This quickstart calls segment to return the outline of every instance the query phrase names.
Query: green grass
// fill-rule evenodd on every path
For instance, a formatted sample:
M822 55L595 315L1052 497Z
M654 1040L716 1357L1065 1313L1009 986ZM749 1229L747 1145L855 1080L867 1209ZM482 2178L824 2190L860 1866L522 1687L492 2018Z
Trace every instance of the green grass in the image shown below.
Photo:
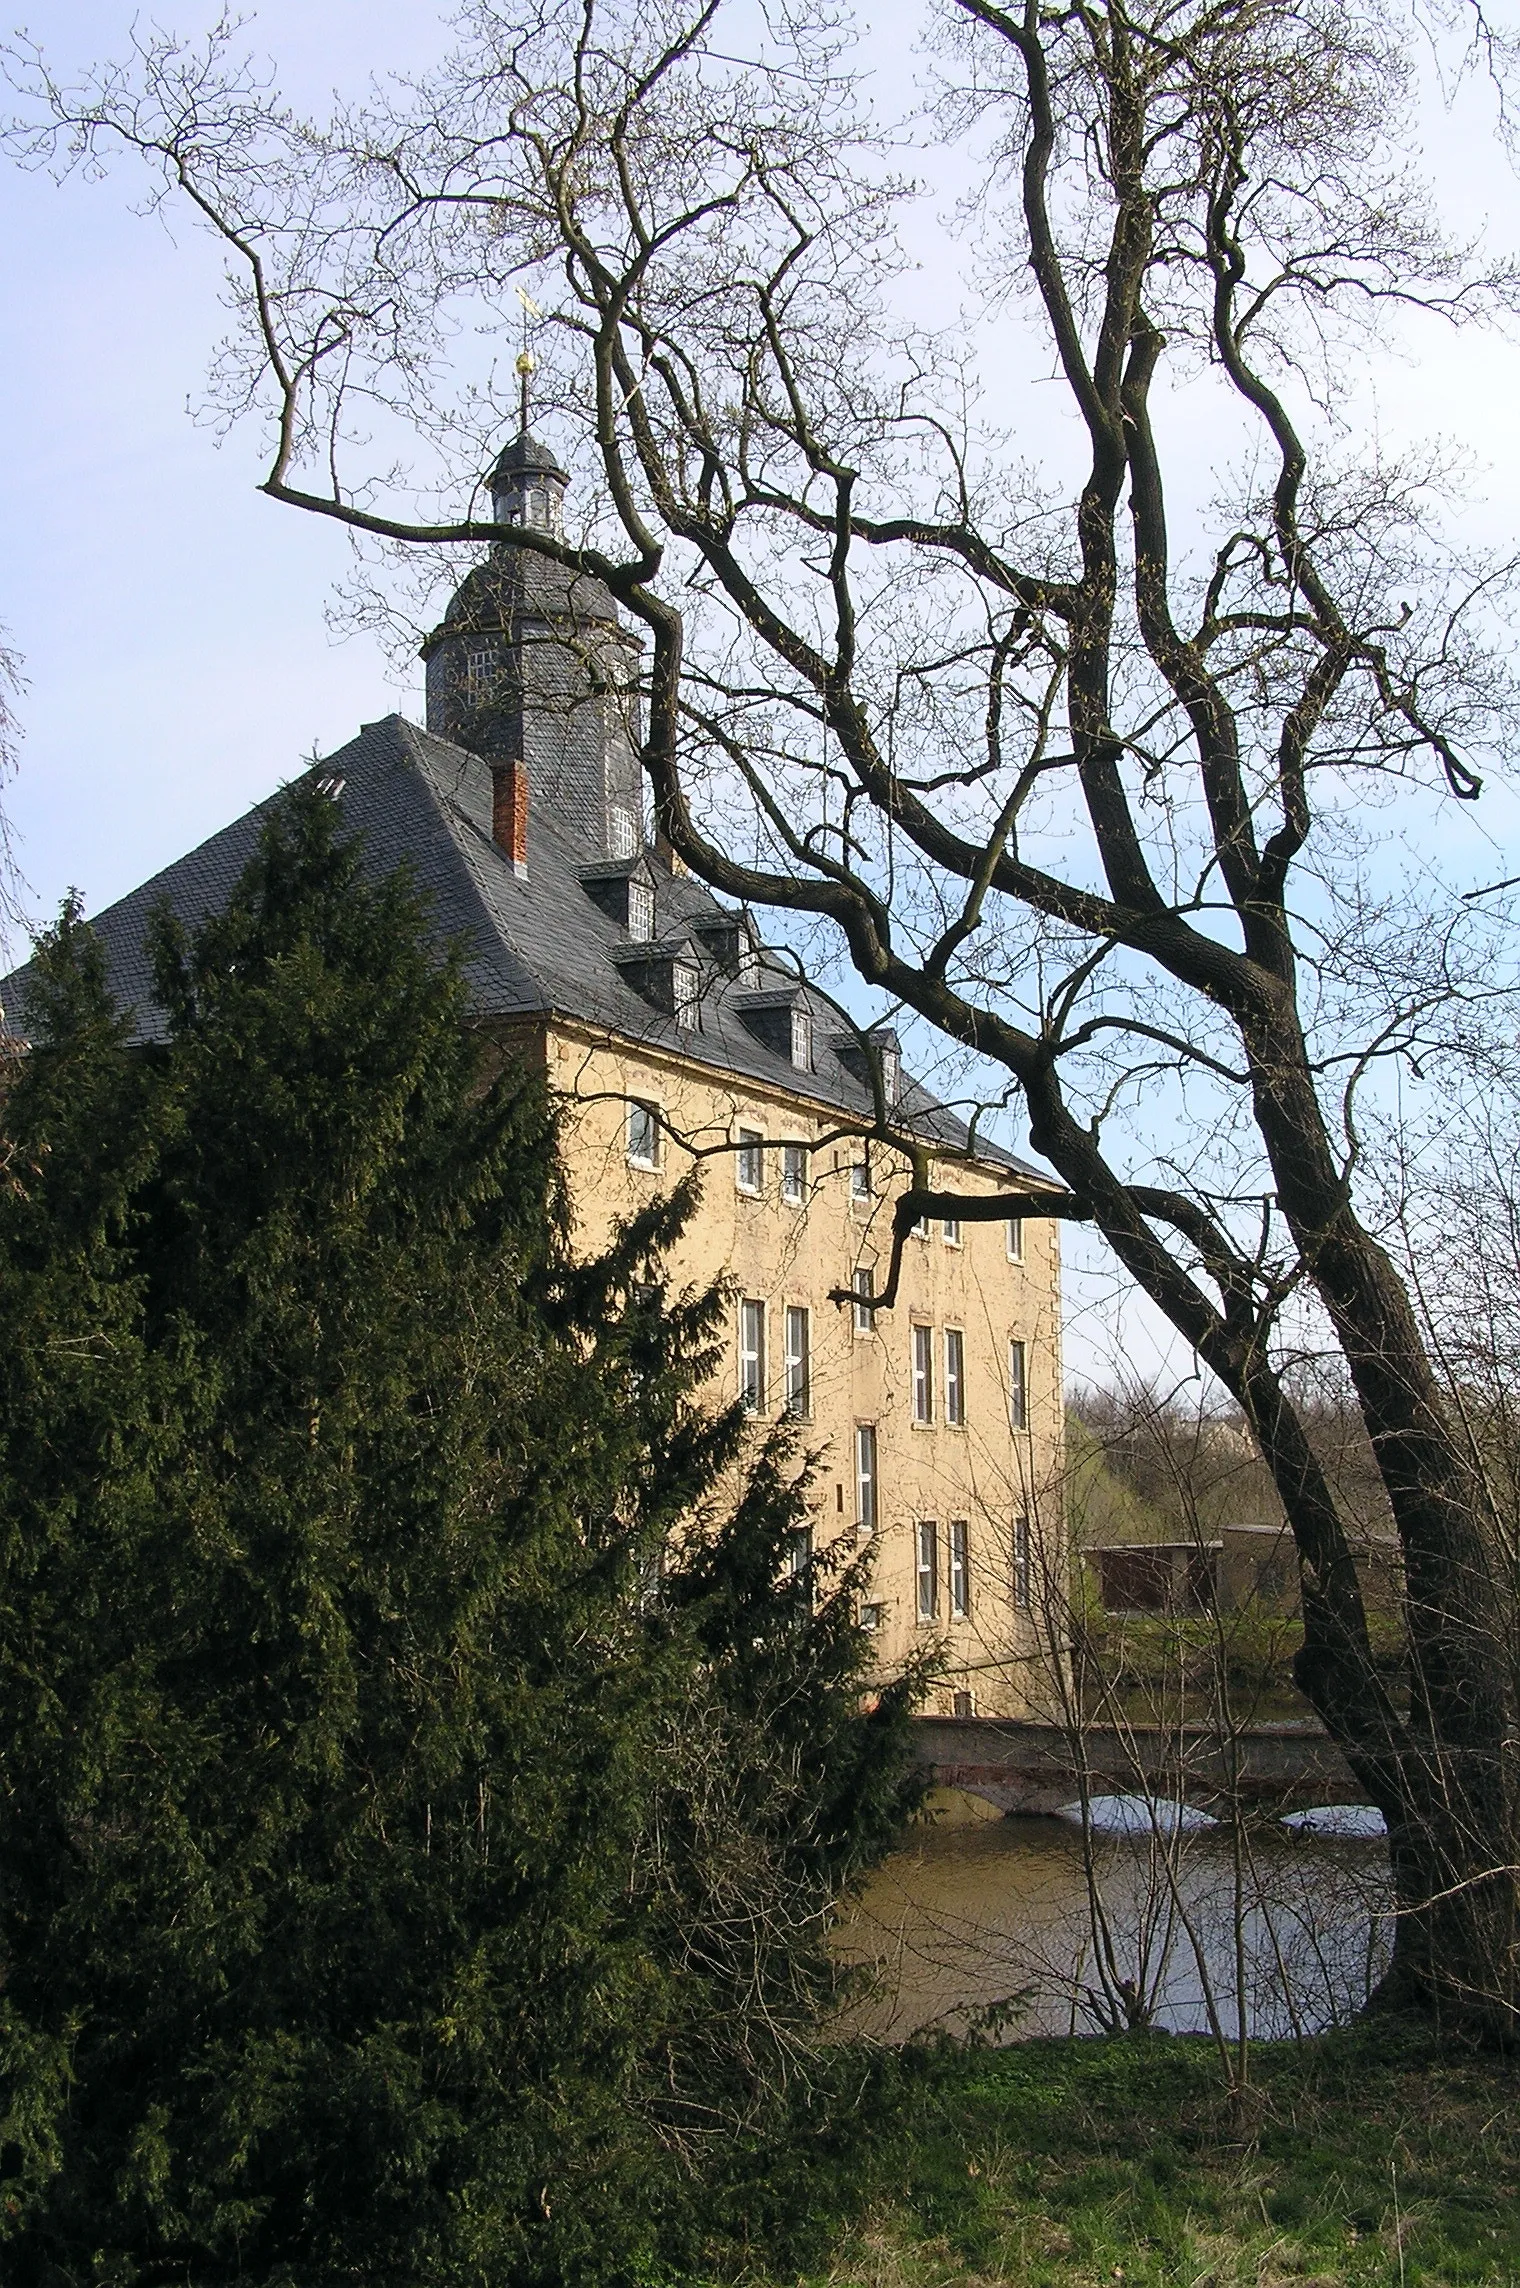
M1437 2054L1424 2039L1381 2029L1257 2051L1252 2089L1235 2105L1223 2088L1215 2053L1192 2039L1038 2042L957 2056L929 2075L916 2100L914 2125L901 2150L882 2154L877 2192L812 2279L831 2288L976 2288L999 2281L1039 2288L1237 2288L1324 2288L1344 2282L1435 2288L1482 2282L1520 2288L1520 2068L1491 2059Z

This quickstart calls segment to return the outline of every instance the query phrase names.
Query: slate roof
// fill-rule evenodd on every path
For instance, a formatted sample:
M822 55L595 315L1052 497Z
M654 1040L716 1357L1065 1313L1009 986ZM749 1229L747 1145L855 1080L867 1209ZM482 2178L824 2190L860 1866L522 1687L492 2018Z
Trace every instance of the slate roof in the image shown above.
M836 1012L782 965L762 955L759 973L736 979L693 950L700 977L700 1025L689 1029L651 1005L625 971L633 940L589 893L583 877L596 853L541 806L529 805L527 876L519 878L491 836L491 771L485 760L394 715L364 727L352 742L312 768L312 775L337 782L344 827L361 836L367 864L379 875L406 861L431 908L440 937L462 939L471 1011L483 1018L561 1017L740 1078L774 1086L866 1123L870 1115L870 1091L836 1052L830 1036L844 1029ZM133 1016L134 1038L162 1038L165 1022L154 1001L144 941L150 916L162 901L190 928L223 905L255 849L266 804L261 804L93 919L114 996ZM814 1071L802 1073L746 1025L740 1009L768 990L794 993L813 1016ZM703 885L655 864L656 941L668 945L730 915ZM930 1143L965 1149L966 1125L904 1073L896 1116ZM9 1029L24 1032L29 964L0 981L0 1010ZM977 1159L1047 1185L1052 1179L988 1142L978 1142Z

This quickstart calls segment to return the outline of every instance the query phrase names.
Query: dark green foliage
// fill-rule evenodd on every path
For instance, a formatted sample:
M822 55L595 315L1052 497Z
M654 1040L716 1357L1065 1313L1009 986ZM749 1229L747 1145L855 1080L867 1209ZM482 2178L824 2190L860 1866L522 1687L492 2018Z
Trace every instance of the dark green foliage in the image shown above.
M42 948L30 1053L5 1109L12 1183L0 1201L0 2265L16 2285L626 2280L699 2243L718 2186L728 2231L828 2072L815 2032L832 1985L822 1939L831 1891L882 1851L907 1807L902 1690L867 1717L849 1581L811 1597L776 1585L803 1499L785 1452L767 1452L723 1514L745 1432L699 1403L718 1303L671 1293L659 1265L692 1202L677 1192L585 1267L568 1258L551 1117L534 1083L487 1067L406 881L370 882L315 793L282 804L229 910L187 942L164 922L156 950L165 1044L128 1049L88 933L71 910ZM687 1549L656 1599L647 1584L666 1544Z

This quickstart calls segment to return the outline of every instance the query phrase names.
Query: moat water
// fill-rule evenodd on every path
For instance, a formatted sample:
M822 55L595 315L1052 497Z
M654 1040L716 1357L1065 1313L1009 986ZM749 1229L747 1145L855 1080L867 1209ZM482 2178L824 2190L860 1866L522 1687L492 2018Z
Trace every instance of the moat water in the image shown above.
M840 1954L876 1968L876 1993L860 2010L861 2030L899 2039L935 2025L962 2033L980 2021L1001 2039L1105 2030L1135 2012L1171 2032L1208 2032L1212 2020L1233 2038L1242 1994L1249 2031L1257 2039L1316 2032L1354 2016L1386 1962L1391 1932L1386 1847L1377 1842L1295 1839L1268 1821L1238 1836L1225 1827L1186 1837L1092 1837L1090 1887L1080 1828L1059 1819L1000 1817L972 1798L936 1798L934 1819L878 1872L839 1929Z

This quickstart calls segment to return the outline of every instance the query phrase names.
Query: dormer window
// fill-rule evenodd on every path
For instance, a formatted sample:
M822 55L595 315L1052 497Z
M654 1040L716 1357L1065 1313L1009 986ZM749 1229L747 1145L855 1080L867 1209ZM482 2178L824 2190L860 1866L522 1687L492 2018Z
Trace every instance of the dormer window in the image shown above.
M673 964L673 991L674 1013L677 1025L685 1029L695 1029L698 1020L699 980L697 969L691 964L678 961Z
M692 925L693 932L716 965L741 984L752 983L759 974L759 962L753 927L746 913L722 913L695 920Z
M747 1029L768 1048L786 1059L794 1068L806 1071L812 1070L812 1022L810 1013L796 989L747 996L738 1005L738 1011Z
M700 1027L700 970L688 940L683 938L664 942L634 942L611 949L610 958L633 990L645 1001L675 1021L685 1031Z
M791 1060L794 1067L803 1071L810 1071L812 1067L812 1018L805 1008L794 1006L791 1013Z
M631 939L638 942L647 942L654 936L655 902L652 887L645 881L634 878L629 880L627 899L627 927Z

